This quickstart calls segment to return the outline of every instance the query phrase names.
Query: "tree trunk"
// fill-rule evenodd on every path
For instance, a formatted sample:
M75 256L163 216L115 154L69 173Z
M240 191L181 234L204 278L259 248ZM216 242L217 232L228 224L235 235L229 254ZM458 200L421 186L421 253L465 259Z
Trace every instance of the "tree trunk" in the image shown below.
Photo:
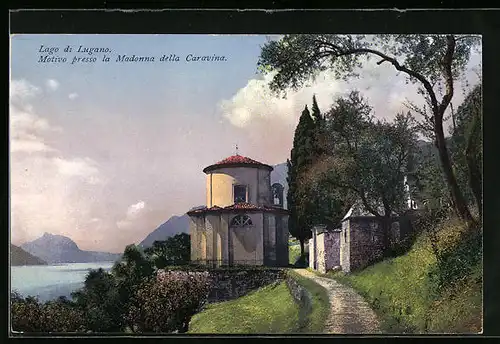
M479 220L481 220L482 214L482 192L481 188L482 178L482 174L479 166L479 162L477 156L475 156L474 148L477 143L477 139L480 134L480 121L477 115L474 114L472 126L467 142L466 155L467 164L469 172L469 185L474 195L478 209L479 215Z
M450 189L450 192L454 208L460 218L468 223L475 223L474 219L471 214L459 186L451 166L451 163L445 140L442 121L436 120L434 124L434 127L436 139L436 146L438 150L440 160L447 183ZM435 118L440 116L435 116Z
M299 241L300 243L301 257L304 257L305 256L304 243L305 240L302 238L300 238Z

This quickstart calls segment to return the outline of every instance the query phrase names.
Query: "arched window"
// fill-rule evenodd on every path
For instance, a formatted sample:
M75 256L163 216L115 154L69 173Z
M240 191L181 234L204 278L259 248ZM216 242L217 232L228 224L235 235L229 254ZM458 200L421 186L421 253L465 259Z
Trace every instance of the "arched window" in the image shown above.
M232 227L238 227L251 226L252 224L251 218L247 215L237 215L232 219L231 224Z
M283 195L284 187L279 183L274 183L271 188L272 188L273 198L273 204L282 207L283 205Z

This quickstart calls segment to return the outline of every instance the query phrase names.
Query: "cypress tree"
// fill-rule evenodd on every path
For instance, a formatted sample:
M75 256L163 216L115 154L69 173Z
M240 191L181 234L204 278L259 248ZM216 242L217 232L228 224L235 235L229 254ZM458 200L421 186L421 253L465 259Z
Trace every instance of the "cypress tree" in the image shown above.
M325 118L321 113L318 106L316 96L313 94L312 115L314 122L314 131L312 139L312 150L313 160L315 160L325 153L323 136L324 134Z
M291 153L291 159L287 161L288 169L288 177L287 179L289 187L287 197L288 207L290 212L289 225L289 230L292 235L299 240L301 249L301 255L304 256L304 242L311 237L311 231L308 219L308 215L306 210L310 207L304 203L308 201L299 198L299 192L297 183L297 179L313 161L313 138L315 130L315 123L306 105L302 113L295 131L293 146Z
M322 122L323 118L323 116L322 116L317 103L316 97L317 96L313 95L312 114L312 116L316 124L320 124Z

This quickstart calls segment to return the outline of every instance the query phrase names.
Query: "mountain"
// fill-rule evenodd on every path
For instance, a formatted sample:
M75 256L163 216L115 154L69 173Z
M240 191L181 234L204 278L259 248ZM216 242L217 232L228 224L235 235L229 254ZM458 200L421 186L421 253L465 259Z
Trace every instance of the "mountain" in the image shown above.
M48 264L61 263L75 263L94 262L113 261L118 260L121 256L121 254L103 252L87 251L81 250L74 241L67 237L59 235L53 235L45 232L43 236L33 241L22 244L21 248L31 254L45 260Z
M155 240L161 241L165 240L169 237L181 233L189 233L189 218L187 214L180 216L173 216L169 218L166 222L162 224L147 236L139 245L143 247L148 247L152 245Z
M10 254L11 260L10 262L11 266L34 265L47 265L47 263L41 259L25 251L21 248L15 245L11 244L10 247Z

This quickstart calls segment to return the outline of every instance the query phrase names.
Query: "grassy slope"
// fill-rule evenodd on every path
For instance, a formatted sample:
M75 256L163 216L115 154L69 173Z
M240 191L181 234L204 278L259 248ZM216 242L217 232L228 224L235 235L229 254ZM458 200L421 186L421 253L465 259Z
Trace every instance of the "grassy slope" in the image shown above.
M189 329L189 333L242 333L246 334L261 333L287 333L296 332L298 317L298 307L290 294L286 284L284 282L277 284L273 284L262 288L240 298L233 300L210 305L203 311L195 315L190 323Z
M292 265L296 263L300 256L300 245L289 245L289 264L293 264Z
M329 301L328 294L325 288L324 288L310 279L304 277L294 272L293 270L289 270L288 274L307 290L308 290L312 297L312 311L309 317L309 321L307 327L300 330L300 332L309 333L322 333L324 329L326 320L329 313Z
M341 282L352 286L369 301L375 310L380 314L383 321L384 330L388 332L425 333L476 333L481 331L482 307L482 271L481 260L472 259L470 264L461 256L457 255L452 259L452 263L445 268L446 272L456 269L463 269L453 283L439 287L431 272L436 270L437 261L433 252L430 239L426 236L422 235L407 254L396 258L386 260L351 275L334 274L333 276ZM451 221L441 227L437 241L438 248L442 250L448 249L450 253L458 252L457 243L461 242L458 234L465 229L455 222ZM478 256L477 247L467 242L462 247ZM470 265L470 269L464 268Z

